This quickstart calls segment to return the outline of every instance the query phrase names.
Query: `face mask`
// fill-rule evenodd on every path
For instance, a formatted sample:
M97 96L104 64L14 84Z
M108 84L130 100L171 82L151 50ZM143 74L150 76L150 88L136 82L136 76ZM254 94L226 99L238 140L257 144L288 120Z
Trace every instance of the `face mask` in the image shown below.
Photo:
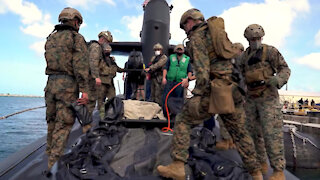
M249 41L249 45L252 50L256 50L260 48L261 46L261 41Z
M110 56L110 52L106 52L105 55L106 56Z
M160 51L158 50L156 51L155 52L156 57L157 56L160 55Z
M180 56L184 53L178 52L177 51L177 55Z

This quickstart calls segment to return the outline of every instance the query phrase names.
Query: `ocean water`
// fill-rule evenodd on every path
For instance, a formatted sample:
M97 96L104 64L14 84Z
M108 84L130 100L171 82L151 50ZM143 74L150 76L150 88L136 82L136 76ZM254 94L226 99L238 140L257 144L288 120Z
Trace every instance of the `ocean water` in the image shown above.
M24 147L37 140L37 139L46 135L47 127L45 117L45 108L37 109L25 112L0 120L0 162L12 154L20 150ZM0 97L0 117L13 113L27 109L41 106L45 106L45 102L44 98L18 97Z

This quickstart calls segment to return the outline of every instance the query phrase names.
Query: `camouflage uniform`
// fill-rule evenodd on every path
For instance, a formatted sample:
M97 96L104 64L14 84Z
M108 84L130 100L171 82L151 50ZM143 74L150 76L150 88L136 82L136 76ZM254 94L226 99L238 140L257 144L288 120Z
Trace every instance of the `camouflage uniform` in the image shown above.
M161 97L162 97L163 89L164 88L162 84L162 71L167 61L167 56L163 54L160 54L162 55L152 57L150 62L152 63L149 68L150 68L151 78L151 101L158 103L161 107L162 104ZM155 63L153 62L158 61Z
M100 78L99 71L99 65L101 61L103 61L102 47L101 46L98 42L99 41L91 41L88 49L89 51L89 61L91 77L89 81L89 103L87 104L88 110L90 113L91 114L92 113L94 109L96 104L96 100L98 99L97 88L95 79L98 78Z
M109 57L104 57L104 60L99 62L101 63L99 64L100 72L100 78L102 83L100 87L99 86L99 90L98 97L99 95L98 102L98 108L100 109L106 98L107 97L109 99L115 96L115 89L113 79L116 75L117 72L124 72L124 69L118 67L113 57L107 56Z
M256 82L247 83L248 89L248 94L246 100L246 106L245 106L247 118L247 123L248 129L251 133L255 143L256 150L258 155L258 159L260 163L267 162L266 152L267 152L270 162L272 168L277 171L282 171L285 167L284 150L282 126L283 124L283 118L281 112L281 107L279 101L278 88L280 88L285 84L286 84L290 75L290 70L282 55L280 53L276 48L268 45L263 45L258 49L253 51L250 47L246 49L244 56L242 57L243 75L251 71L251 72L262 67L266 70L264 73L266 80L272 77L276 77L278 82L277 87L266 85L269 84L264 82L254 83ZM264 48L266 51L266 56L264 61L262 59Z
M75 116L69 106L78 99L80 89L81 92L88 92L88 86L89 66L87 58L87 45L82 35L80 34L70 26L62 24L58 24L54 29L58 30L49 36L45 45L45 56L47 64L46 70L46 74L49 75L46 87L45 86L46 115L46 120L48 125L47 144L46 152L48 156L48 167L51 168L52 166L59 158L63 153L70 131L74 123Z
M220 132L220 136L222 141L232 141L232 137L231 136L227 130L224 123L223 122L223 121L219 115L217 118L218 123L219 121Z
M216 57L224 57L220 54L221 50L213 46L211 36L206 23L202 23L188 36L190 40L187 48L192 60L191 62L193 66L196 78L197 78L195 87L192 93L195 95L186 102L181 113L177 115L175 122L175 128L172 145L173 147L171 154L174 160L186 162L188 157L188 151L190 139L191 128L210 118L213 114L208 113L210 96L210 71L224 71L232 69L232 65L231 60L220 60ZM243 97L237 87L233 87L232 94L235 105L235 112L231 114L220 114L222 120L236 145L244 164L249 172L260 171L260 165L256 159L256 154L253 141L245 127L245 116L243 104ZM216 44L221 45L218 47L225 47L222 43L226 42L227 34L220 34L221 41L217 41ZM226 78L231 79L231 74L226 74Z

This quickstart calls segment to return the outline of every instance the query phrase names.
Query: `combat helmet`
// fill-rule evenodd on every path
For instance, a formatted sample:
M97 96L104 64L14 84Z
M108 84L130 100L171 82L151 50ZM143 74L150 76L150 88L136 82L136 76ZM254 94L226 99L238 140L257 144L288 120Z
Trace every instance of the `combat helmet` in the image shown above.
M180 48L184 51L184 46L181 44L179 44L174 47L174 52L177 52L177 49Z
M59 15L58 20L60 22L62 22L66 20L73 20L74 18L78 18L79 20L79 24L82 24L83 20L82 16L79 11L73 8L67 7L63 9Z
M113 41L113 37L110 31L103 31L99 33L98 38L102 37L101 36L105 38L107 38L105 39L109 42L112 42Z
M265 34L264 29L262 28L263 27L257 24L252 24L250 25L245 29L244 34L245 38L250 39L255 38L259 38L264 36Z
M161 49L162 51L163 47L160 43L156 43L153 47L153 50L160 49Z
M187 21L189 19L197 20L201 20L204 21L204 17L202 13L200 12L201 11L195 8L193 8L188 10L181 16L180 23L180 28L183 29L184 29L183 26Z

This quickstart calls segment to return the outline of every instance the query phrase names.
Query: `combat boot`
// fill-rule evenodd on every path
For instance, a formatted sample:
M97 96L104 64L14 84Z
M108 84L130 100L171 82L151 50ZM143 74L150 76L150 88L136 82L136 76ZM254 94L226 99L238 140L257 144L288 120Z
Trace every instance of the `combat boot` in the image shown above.
M274 171L272 175L270 176L269 180L285 180L285 176L283 171Z
M222 140L217 142L215 147L216 147L217 150L228 150L229 148L229 140Z
M251 173L250 173L252 177L253 180L263 180L263 177L261 171L255 171Z
M267 174L268 172L268 167L269 169L268 164L269 163L265 162L261 164L261 171L263 175Z
M173 161L172 163L166 166L163 166L161 165L157 167L157 170L160 175L167 178L172 178L174 180L185 180L185 173L184 162L180 161Z

